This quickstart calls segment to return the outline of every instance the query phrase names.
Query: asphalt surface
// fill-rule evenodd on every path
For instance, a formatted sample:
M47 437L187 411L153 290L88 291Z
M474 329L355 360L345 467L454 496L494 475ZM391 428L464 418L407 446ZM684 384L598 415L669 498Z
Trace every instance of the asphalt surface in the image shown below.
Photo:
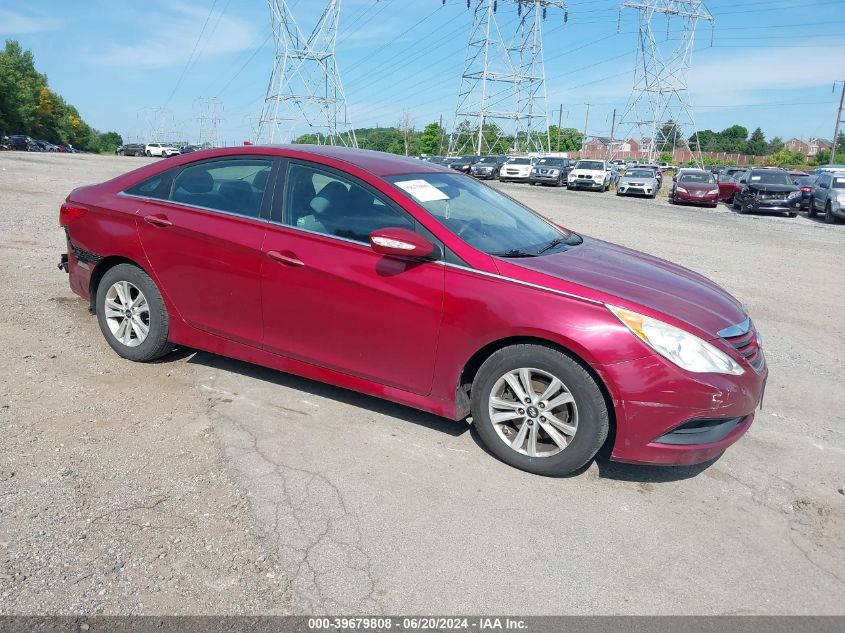
M729 210L674 207L665 202L509 184L495 185L572 229L668 258L711 277L743 301L763 334L771 372L764 407L747 436L715 462L696 467L664 468L622 465L601 456L578 477L548 479L513 470L484 452L472 427L336 388L201 352L183 349L158 364L140 365L117 359L55 265L65 244L56 223L58 206L71 187L101 180L144 163L145 159L0 153L0 263L6 272L0 288L0 340L7 360L0 373L0 613L171 613L845 614L845 391L842 387L845 225L831 226L806 218L741 216Z

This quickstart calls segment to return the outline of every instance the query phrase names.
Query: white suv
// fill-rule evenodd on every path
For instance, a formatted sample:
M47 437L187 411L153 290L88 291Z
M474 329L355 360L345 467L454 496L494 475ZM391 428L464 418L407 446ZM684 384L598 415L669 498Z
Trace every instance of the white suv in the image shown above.
M534 159L527 157L515 157L506 161L500 170L499 179L502 182L512 181L517 182L528 182L530 178L531 169L534 163Z
M181 154L180 153L179 149L171 145L163 143L148 143L145 147L145 155L149 157L155 156L162 157L168 157Z
M611 183L611 178L610 167L606 161L598 160L579 160L570 172L567 181L567 189L576 189L583 188L601 191L607 191Z

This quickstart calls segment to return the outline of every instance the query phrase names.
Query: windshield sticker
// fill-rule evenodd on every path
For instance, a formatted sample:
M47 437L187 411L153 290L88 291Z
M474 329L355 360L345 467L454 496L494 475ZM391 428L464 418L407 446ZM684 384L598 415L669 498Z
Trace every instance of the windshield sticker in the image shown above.
M752 176L751 179L753 181L759 181L761 178L761 176Z
M411 195L420 202L426 202L442 200L448 200L449 196L444 193L440 190L426 181L421 179L397 182L396 181L395 185Z

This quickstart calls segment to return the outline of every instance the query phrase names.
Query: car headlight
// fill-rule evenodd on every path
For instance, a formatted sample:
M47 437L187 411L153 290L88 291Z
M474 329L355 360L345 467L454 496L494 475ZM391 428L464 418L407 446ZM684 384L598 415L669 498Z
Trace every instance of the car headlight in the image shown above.
M600 175L594 175L593 178L595 180L603 180L604 176Z
M550 171L549 169L548 175L553 176L557 176L559 173L560 172L556 169L551 169Z
M799 191L791 191L786 199L790 199L788 200L794 199L801 196L801 192Z
M707 195L718 195L719 191L718 188L714 188L716 189L712 189L707 192Z
M658 320L618 307L607 305L608 309L635 335L655 351L681 368L694 373L717 373L733 375L740 375L745 372L735 361L706 341L685 331Z
M676 187L676 192L684 193L688 193L686 188L682 187Z

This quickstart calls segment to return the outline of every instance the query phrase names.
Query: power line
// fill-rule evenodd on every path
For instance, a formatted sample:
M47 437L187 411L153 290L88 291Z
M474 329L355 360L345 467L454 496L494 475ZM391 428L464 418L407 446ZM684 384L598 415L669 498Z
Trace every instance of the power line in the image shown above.
M167 107L178 89L186 73L188 68L192 62L198 46L207 26L215 7L217 3L217 0L213 0L211 7L200 32L195 42L190 55L173 89L165 103L165 107Z

